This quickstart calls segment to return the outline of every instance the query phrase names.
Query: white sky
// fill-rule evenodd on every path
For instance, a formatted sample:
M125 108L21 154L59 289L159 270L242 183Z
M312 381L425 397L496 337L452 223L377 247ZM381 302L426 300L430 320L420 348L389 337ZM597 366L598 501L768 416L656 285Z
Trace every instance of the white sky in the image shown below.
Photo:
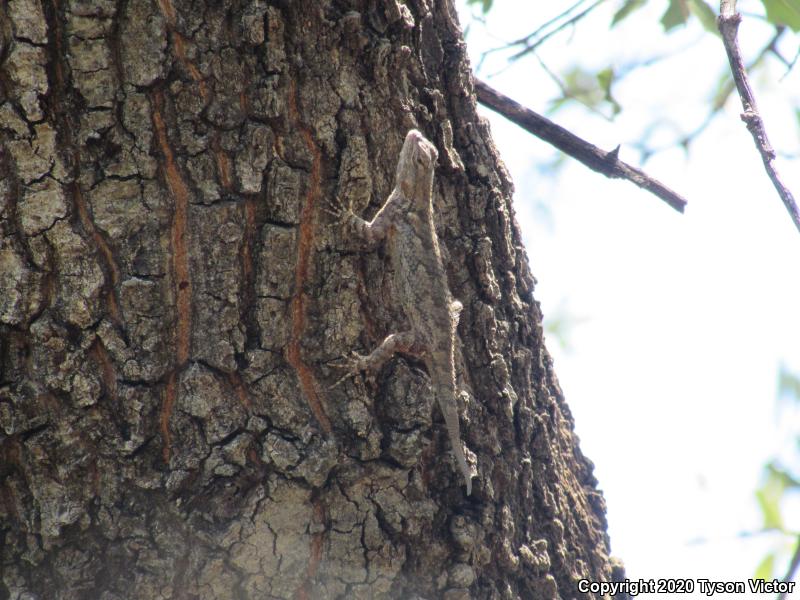
M574 319L569 352L548 341L559 378L574 416L582 450L592 461L607 501L612 553L625 561L629 579L677 577L745 582L779 538L764 535L742 538L740 533L758 531L762 522L754 497L764 464L798 437L800 418L776 409L777 372L780 362L800 373L800 237L766 175L751 138L738 116L741 109L736 96L685 156L679 149L659 153L643 169L689 198L685 216L627 182L608 180L570 159L554 179L542 174L555 155L548 145L487 110L496 144L516 184L515 207L537 283L535 294L548 318L564 311ZM621 159L639 166L639 155L630 145L655 115L666 114L684 131L701 123L726 61L721 43L695 24L667 37L657 22L667 3L651 0L649 7L609 32L610 17L621 2L607 2L573 32L566 32L545 45L539 55L551 71L562 72L575 62L593 70L689 46L686 52L651 70L641 69L613 90L625 111L612 123L576 107L558 111L552 119L593 143L609 150L622 143ZM800 65L781 81L784 70L773 61L767 75L755 75L756 97L774 146L786 153L800 153L795 107L800 106ZM561 0L545 3L496 0L485 28L473 23L467 41L474 66L484 49L521 36L574 3ZM558 90L533 57L492 78L506 64L500 56L484 65L478 76L525 105L542 113ZM770 32L753 18L744 21L739 34L743 50L751 57ZM778 162L787 184L800 199L800 160ZM800 505L785 508L788 523L800 529ZM742 11L759 12L760 2L739 2ZM797 48L798 36L787 35L789 59ZM469 22L461 0L462 24ZM704 597L698 593L670 598Z

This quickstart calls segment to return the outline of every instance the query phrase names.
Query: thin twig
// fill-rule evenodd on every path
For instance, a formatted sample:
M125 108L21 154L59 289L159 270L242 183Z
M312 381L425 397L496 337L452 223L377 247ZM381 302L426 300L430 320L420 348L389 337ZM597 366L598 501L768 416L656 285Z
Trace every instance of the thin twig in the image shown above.
M687 203L685 199L678 194L640 170L618 159L618 148L610 152L602 150L542 116L500 93L482 81L475 79L474 84L479 102L500 114L524 129L579 161L591 169L610 178L623 178L654 194L678 211L682 213Z
M524 37L513 42L508 46L515 45L523 45L527 44L534 38L551 25L566 17L588 0L578 0L577 2L561 13L550 19L535 29L535 30Z
M760 154L766 171L796 227L800 232L800 212L790 191L783 183L773 163L775 159L776 154L768 139L762 119L758 112L754 96L749 81L738 44L737 37L738 28L741 21L741 15L736 12L736 0L722 0L718 25L729 61L734 80L744 109L741 117L752 136Z
M582 4L589 0L578 0L575 4L556 16L550 19L538 27L532 32L521 38L505 42L500 46L494 47L487 50L483 53L481 60L490 54L505 51L515 47L528 45L532 39L538 35L548 27L563 18L567 16Z
M575 23L587 15L606 0L597 0L595 3L569 19L554 29L546 33L532 44L529 38L520 40L514 43L524 45L523 49L511 56L508 60L511 62L515 61L534 50L548 39L565 28Z
M794 67L800 57L800 46L791 61L788 62L786 71L779 81L782 81L791 71Z

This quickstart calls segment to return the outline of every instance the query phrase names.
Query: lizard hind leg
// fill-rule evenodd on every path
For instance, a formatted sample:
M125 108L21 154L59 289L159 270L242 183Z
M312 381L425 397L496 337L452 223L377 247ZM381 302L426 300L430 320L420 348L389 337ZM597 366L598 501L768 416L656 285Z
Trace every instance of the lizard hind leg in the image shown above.
M331 386L330 390L339 385L344 381L360 372L375 373L397 352L407 352L416 350L418 345L412 330L388 335L368 356L363 356L354 352L352 356L329 364L333 367L347 370L344 376Z
M364 370L375 372L381 368L393 355L399 352L414 352L417 348L416 337L412 330L388 335L364 360Z

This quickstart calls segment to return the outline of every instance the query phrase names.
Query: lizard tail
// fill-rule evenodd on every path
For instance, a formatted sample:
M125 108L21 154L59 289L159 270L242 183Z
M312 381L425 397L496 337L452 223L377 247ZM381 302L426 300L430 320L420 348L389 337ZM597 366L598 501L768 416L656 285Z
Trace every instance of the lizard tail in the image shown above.
M461 440L459 416L457 406L458 393L456 388L453 361L455 333L463 307L462 303L452 298L448 305L448 309L450 320L450 338L441 353L434 353L434 367L430 370L432 377L436 397L445 421L452 450L456 458L460 470L464 477L466 486L466 494L471 496L472 482L472 471L468 465Z
M460 470L464 477L466 486L466 494L470 496L472 487L472 472L467 462L462 443L460 433L460 426L455 385L449 382L436 382L435 387L435 394L446 424L449 440Z
M460 301L456 300L452 300L449 305L449 310L452 324L452 328L454 331L458 324L460 315L463 309L463 305Z

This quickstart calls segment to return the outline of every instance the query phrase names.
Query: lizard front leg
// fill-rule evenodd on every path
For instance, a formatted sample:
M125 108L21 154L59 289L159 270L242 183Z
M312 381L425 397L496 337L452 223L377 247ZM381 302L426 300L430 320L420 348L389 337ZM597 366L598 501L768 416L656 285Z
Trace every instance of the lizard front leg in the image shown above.
M402 208L399 194L393 190L382 207L371 221L367 221L356 215L350 204L346 204L337 196L324 211L332 216L341 225L351 230L357 237L368 245L373 246L386 237L389 230Z

